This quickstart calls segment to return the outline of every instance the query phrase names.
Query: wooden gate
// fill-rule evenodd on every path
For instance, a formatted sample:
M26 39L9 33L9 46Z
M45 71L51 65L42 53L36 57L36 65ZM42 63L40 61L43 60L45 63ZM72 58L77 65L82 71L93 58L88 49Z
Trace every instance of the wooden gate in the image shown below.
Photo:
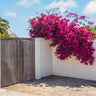
M35 75L35 40L30 38L2 38L1 40L0 38L1 44L1 74L0 72L1 78L0 76L1 82L1 87L13 84L20 82L22 82L28 80L34 79Z

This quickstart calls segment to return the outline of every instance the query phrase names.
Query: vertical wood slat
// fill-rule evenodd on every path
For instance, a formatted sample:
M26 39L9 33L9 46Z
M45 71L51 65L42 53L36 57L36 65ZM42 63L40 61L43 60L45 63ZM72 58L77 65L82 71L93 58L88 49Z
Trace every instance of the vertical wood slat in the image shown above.
M24 39L26 38L21 39L15 38L17 39L1 39L1 86L5 86L13 84L20 82L26 81L27 80L34 79L35 77L35 40L33 39Z
M12 83L10 82L14 82L12 80L12 72L13 74L12 66L10 64L14 65L12 63L13 59L12 57L12 61L10 55L11 57L12 53L10 50L11 47L10 46L11 40L10 42L6 40L2 40L4 41L1 41L1 86L4 85L4 86L8 84L8 85ZM11 48L11 50L12 50L12 49Z
M28 80L34 78L33 76L35 76L35 69L34 71L35 67L34 65L35 63L35 59L34 56L35 58L34 50L35 52L35 47L33 46L34 44L35 43L30 40L28 42L25 40L23 40L24 56L24 79ZM31 51L31 55L30 53ZM26 70L27 70L27 71L26 72Z

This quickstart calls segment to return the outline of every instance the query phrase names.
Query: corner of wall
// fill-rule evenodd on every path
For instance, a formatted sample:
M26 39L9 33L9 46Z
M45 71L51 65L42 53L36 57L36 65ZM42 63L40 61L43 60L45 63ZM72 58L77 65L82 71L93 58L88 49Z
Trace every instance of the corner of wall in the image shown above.
M40 38L35 38L35 79L40 79L41 78L41 74L40 63Z
M52 56L51 47L48 45L50 45L50 41L49 40L45 40L42 38L36 38L35 41L35 79L40 79L41 77L45 77L51 75L52 75Z

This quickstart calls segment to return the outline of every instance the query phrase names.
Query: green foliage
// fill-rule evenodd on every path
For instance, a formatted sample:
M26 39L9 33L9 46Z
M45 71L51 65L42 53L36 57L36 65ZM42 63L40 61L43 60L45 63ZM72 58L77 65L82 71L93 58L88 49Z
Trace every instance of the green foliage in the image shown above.
M7 29L11 27L9 27L9 22L7 20L3 19L0 17L0 32L5 31L9 30Z
M0 37L6 38L7 37L11 37L8 32L9 27L10 29L9 22L7 20L3 19L0 17Z
M11 34L8 33L8 29L10 28L9 23L7 20L3 19L0 17L0 37L3 38L13 38L13 37L17 38L18 37L14 34L13 33Z
M0 31L0 37L4 38L11 37L11 35L9 35L7 31L3 31L2 34Z
M92 32L91 35L91 36L95 36L94 40L95 38L96 40L96 26L89 26L91 27L86 28L88 27L85 27L85 30L89 30L88 29Z
M95 25L92 29L91 27L92 35L95 36L96 36L96 27Z

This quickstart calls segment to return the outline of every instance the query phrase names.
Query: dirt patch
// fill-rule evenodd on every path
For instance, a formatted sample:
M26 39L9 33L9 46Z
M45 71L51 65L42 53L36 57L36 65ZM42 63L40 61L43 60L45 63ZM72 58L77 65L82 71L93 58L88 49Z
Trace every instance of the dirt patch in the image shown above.
M50 77L46 77L39 80L32 80L21 83L6 87L4 87L4 89L16 91L22 92L29 93L33 95L48 96L96 96L96 81L91 81L79 79L65 77L53 76L48 76Z

